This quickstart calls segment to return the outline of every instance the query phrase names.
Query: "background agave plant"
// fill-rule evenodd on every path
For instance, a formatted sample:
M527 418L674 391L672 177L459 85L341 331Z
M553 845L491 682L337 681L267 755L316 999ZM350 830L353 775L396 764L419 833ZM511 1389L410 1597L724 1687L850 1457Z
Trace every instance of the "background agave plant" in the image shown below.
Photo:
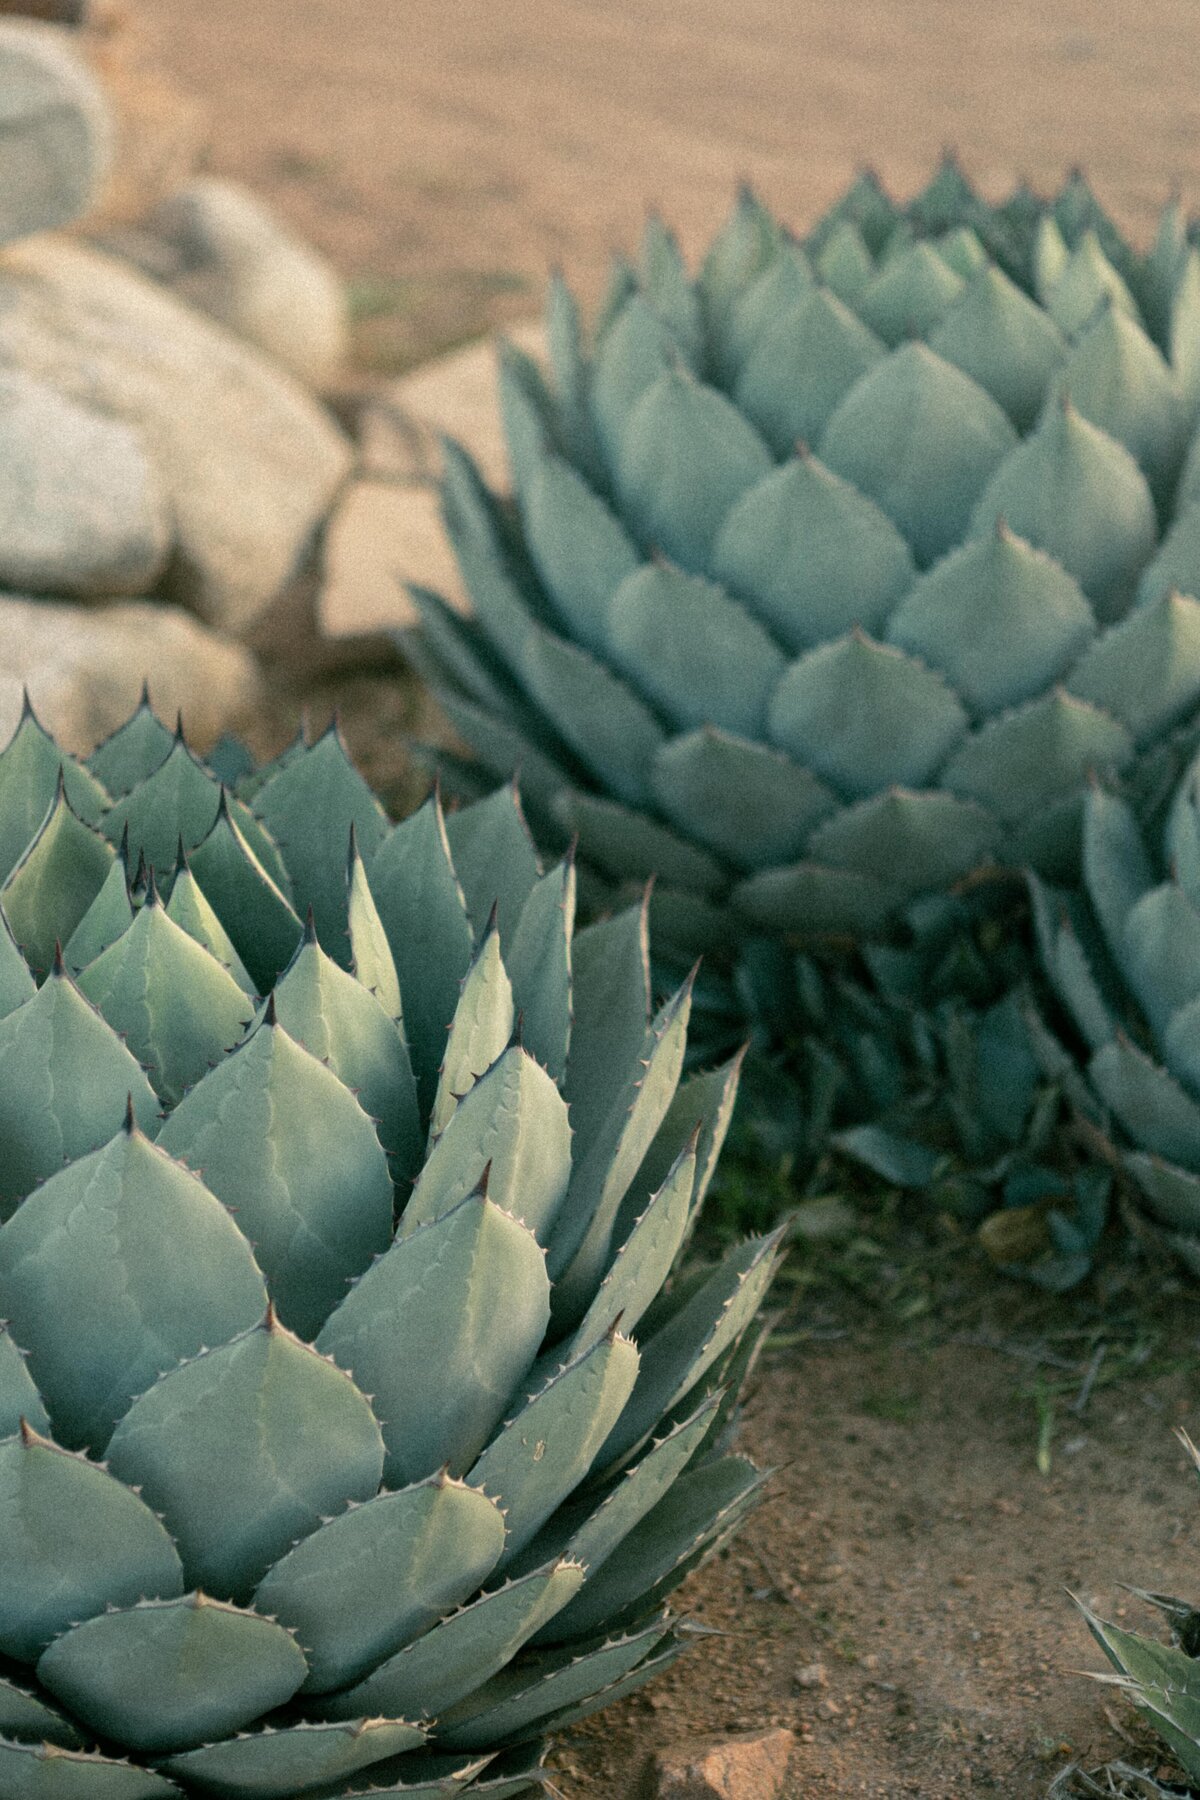
M499 378L516 495L511 508L488 494L464 451L447 446L444 511L475 609L468 621L425 593L410 651L489 774L521 767L524 792L616 884L655 875L655 942L743 955L736 991L722 1003L743 1014L780 981L745 961L757 942L833 933L857 940L890 931L913 903L997 862L1073 877L1087 771L1146 776L1148 753L1193 714L1200 696L1200 603L1200 538L1200 453L1189 453L1200 390L1200 259L1173 204L1148 256L1133 250L1077 176L1049 203L1024 190L991 207L948 162L918 198L900 207L864 176L805 240L797 242L745 193L693 281L669 232L652 219L637 270L621 262L589 339L561 281L549 293L550 384L526 356L505 349Z
M392 828L333 731L254 773L230 745L215 760L236 795L144 706L84 764L65 756L28 711L0 761L0 1477L0 1791L10 1800L377 1793L510 1795L537 1781L543 1732L628 1691L674 1660L685 1640L665 1598L752 1506L763 1477L724 1443L780 1239L752 1241L672 1286L671 1272L700 1206L735 1098L737 1063L680 1082L691 998L687 985L651 1014L644 910L573 933L573 868L540 869L510 788L444 821L438 799Z
M1146 1205L1149 1217L1194 1270L1200 1271L1200 974L1200 765L1194 763L1179 784L1166 815L1152 838L1142 831L1129 803L1096 785L1085 808L1082 895L1058 892L1033 879L1034 915L1041 961L1051 986L1079 1036L1069 1050L1039 1026L1036 1035L1046 1067L1086 1113L1118 1127L1120 1161Z
M1200 1784L1200 1620L1200 1610L1185 1600L1135 1588L1128 1591L1159 1611L1169 1623L1171 1642L1167 1644L1104 1621L1082 1602L1076 1601L1092 1634L1113 1667L1114 1673L1095 1675L1096 1680L1108 1682L1126 1692L1148 1723L1159 1733L1191 1784ZM1161 1786L1150 1774L1137 1773L1137 1786L1146 1792L1166 1796L1182 1792L1173 1784ZM1200 1473L1200 1453L1184 1431L1177 1435Z

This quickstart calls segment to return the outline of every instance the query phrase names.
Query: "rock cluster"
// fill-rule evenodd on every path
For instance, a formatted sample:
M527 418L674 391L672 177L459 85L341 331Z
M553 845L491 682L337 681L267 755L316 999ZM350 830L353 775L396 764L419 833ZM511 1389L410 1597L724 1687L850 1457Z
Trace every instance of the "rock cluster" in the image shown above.
M128 92L117 80L111 42L77 0L0 0L0 25L0 714L10 707L12 682L26 679L48 725L71 742L121 717L148 670L160 705L183 701L199 736L202 712L215 732L252 697L256 670L240 640L302 589L333 503L350 469L351 447L311 390L331 380L346 347L342 295L333 273L247 194L179 167L180 141L145 159L153 168L144 218L113 175L135 132ZM159 184L164 172L188 176L165 195Z

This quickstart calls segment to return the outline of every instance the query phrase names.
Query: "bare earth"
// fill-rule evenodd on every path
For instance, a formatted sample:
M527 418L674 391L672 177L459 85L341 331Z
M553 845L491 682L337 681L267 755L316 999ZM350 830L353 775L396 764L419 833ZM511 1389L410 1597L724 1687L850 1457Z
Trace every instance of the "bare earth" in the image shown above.
M867 161L900 193L919 185L947 143L989 193L1024 175L1047 185L1079 161L1124 222L1143 232L1172 182L1200 207L1200 20L1194 0L1000 0L515 0L253 0L137 0L150 57L209 102L215 121L213 166L254 184L336 261L353 285L361 369L395 370L534 305L546 268L561 262L589 297L598 292L609 248L634 242L646 206L660 205L694 255L728 206L736 179L748 175L778 212L802 225ZM788 1723L800 1738L785 1800L805 1796L1040 1797L1072 1756L1094 1763L1144 1747L1121 1700L1071 1673L1100 1663L1062 1591L1066 1586L1134 1623L1139 1611L1116 1582L1198 1594L1200 1496L1169 1428L1183 1422L1200 1438L1195 1301L1143 1268L1126 1289L1118 1238L1099 1291L1055 1302L1003 1284L974 1249L932 1234L900 1245L863 1204L857 1240L801 1254L782 1298L787 1309L747 1412L745 1447L780 1468L770 1501L732 1552L684 1592L698 1619L722 1629L658 1688L575 1732L557 1752L558 1779L569 1800L621 1800L649 1750L695 1733ZM376 776L403 787L393 732L411 719L412 696L380 678L341 691L352 743Z

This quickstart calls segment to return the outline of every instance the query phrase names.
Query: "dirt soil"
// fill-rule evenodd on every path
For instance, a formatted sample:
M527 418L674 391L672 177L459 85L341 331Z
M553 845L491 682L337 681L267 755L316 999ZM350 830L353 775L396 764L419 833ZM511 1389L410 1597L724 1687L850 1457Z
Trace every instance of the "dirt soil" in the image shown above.
M1126 225L1143 232L1172 182L1200 206L1200 20L1194 0L1010 0L987 8L950 0L465 0L441 6L407 0L135 0L148 57L207 100L215 120L212 167L250 182L334 259L352 285L360 385L533 308L547 267L562 262L588 297L599 291L610 246L634 242L645 207L660 204L694 255L727 209L735 180L748 175L775 209L801 225L867 161L900 193L917 187L946 143L990 193L1024 175L1046 185L1080 161ZM651 1749L699 1734L786 1723L799 1737L785 1800L806 1796L1044 1797L1065 1765L1154 1756L1121 1699L1072 1673L1100 1665L1063 1588L1132 1624L1141 1614L1118 1581L1200 1596L1200 1494L1171 1426L1200 1435L1200 1311L1168 1272L1133 1264L1118 1237L1099 1277L1082 1295L1053 1300L1007 1283L943 1223L908 1224L882 1201L860 1200L849 1237L799 1248L779 1296L785 1311L757 1377L744 1424L744 1447L779 1470L770 1499L736 1546L683 1592L696 1618L720 1630L656 1688L573 1732L555 1752L556 1777L568 1800L623 1800ZM281 668L264 740L288 736L303 703L317 725L336 701L359 759L398 798L414 788L396 748L422 704L389 673L329 679Z

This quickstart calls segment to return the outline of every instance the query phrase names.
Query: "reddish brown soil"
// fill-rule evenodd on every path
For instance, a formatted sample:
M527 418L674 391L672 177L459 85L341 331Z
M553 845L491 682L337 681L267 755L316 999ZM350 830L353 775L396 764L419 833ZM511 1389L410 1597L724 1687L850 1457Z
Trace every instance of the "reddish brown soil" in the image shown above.
M353 283L362 365L396 369L502 318L528 312L548 264L559 260L594 295L610 244L635 239L646 204L660 203L694 253L727 207L735 179L749 174L777 209L800 222L835 194L857 162L872 161L900 192L916 186L947 141L990 192L1024 173L1045 184L1079 160L1127 224L1143 231L1172 180L1200 204L1200 23L1193 0L1050 0L979 7L952 0L630 0L460 0L444 6L389 0L139 0L148 53L212 106L215 168L251 181L332 256ZM571 1734L555 1755L568 1800L620 1800L650 1749L695 1734L786 1722L799 1738L786 1800L804 1796L1041 1797L1065 1762L1131 1755L1129 1709L1071 1671L1100 1664L1062 1589L1067 1586L1132 1622L1139 1614L1116 1583L1200 1592L1195 1480L1169 1429L1183 1421L1200 1437L1196 1305L1149 1271L1070 1300L1049 1300L1001 1283L974 1249L933 1237L901 1244L863 1209L859 1239L800 1257L776 1347L768 1353L746 1415L745 1447L780 1468L771 1499L734 1549L684 1592L697 1617L721 1630L658 1687ZM389 676L300 688L295 672L262 732L279 739L306 698L317 718L337 699L357 753L397 793L406 785L395 744L418 702ZM1106 1346L1087 1404L1077 1405L1099 1345Z

